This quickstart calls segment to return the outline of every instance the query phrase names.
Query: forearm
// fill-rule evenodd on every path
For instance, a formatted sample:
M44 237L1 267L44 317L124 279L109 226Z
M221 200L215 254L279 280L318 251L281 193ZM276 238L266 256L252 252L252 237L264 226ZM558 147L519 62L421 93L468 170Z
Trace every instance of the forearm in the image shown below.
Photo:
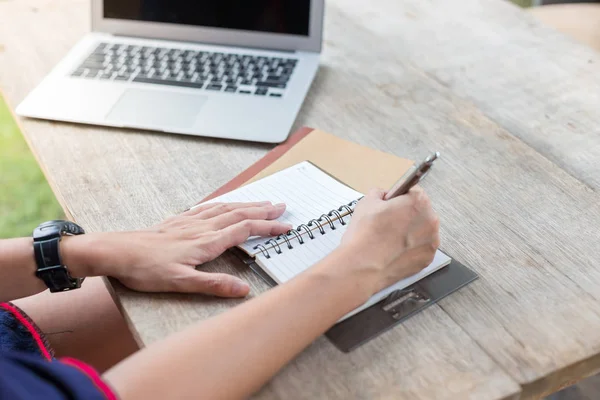
M32 238L16 238L14 239L0 240L0 302L8 301L38 293L46 289L44 283L35 276L36 266L35 262Z
M350 276L343 268L329 268L352 262L347 252L338 250L310 270L291 281L223 314L194 326L136 354L109 371L105 376L124 400L139 398L152 399L198 397L216 399L232 399L246 397L259 388L284 365L346 313L366 300L373 289L367 284L372 280L367 271L363 277Z

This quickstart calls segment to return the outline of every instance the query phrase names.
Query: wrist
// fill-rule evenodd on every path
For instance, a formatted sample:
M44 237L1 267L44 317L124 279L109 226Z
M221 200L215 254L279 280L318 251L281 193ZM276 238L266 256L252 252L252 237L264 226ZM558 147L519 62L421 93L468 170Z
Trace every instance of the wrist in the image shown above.
M309 270L316 274L325 275L332 283L348 293L348 301L352 304L352 308L359 306L368 300L376 291L380 277L380 269L375 264L368 262L366 258L358 257L355 249L350 246L341 245L322 261Z
M63 264L67 267L70 275L74 278L79 278L106 275L104 271L107 257L110 253L110 249L107 245L106 234L102 233L89 233L89 234L74 236L65 236L61 239L60 246L60 252Z

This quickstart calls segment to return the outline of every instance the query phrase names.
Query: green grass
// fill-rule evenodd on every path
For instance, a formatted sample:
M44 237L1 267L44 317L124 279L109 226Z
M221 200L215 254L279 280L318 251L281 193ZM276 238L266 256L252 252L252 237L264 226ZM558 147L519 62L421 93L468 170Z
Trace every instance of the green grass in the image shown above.
M528 7L532 6L532 0L510 0L514 3L522 7Z
M23 236L30 236L34 228L41 222L64 217L62 210L54 196L44 176L36 162L2 98L0 96L0 238Z

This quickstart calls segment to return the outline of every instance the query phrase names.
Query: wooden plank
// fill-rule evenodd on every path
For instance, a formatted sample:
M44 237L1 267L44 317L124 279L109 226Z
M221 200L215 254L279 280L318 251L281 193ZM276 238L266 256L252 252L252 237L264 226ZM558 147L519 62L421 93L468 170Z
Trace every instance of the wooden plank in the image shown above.
M375 120L378 132L386 133L385 139L375 133L368 137L356 135L352 139L391 150L409 146L401 154L411 154L414 148L438 148L446 155L444 168L437 168L426 184L442 217L445 250L470 265L477 267L483 278L481 282L444 301L441 306L524 387L525 395L546 393L596 371L600 365L596 350L600 344L594 333L598 326L598 286L600 282L597 251L598 197L592 190L549 161L548 149L558 137L536 136L536 129L528 129L529 137L548 145L531 148L496 123L487 109L477 109L479 102L460 99L453 91L469 84L469 76L458 77L452 86L431 78L431 71L419 71L426 53L436 62L460 65L462 57L486 57L486 50L470 48L468 53L454 47L454 53L438 55L434 46L421 48L422 60L402 56L407 47L417 54L418 36L402 38L405 48L397 44L401 37L393 29L409 22L400 17L398 2L385 2L386 7L344 2L343 6L329 5L330 16L339 13L339 29L328 27L335 40L329 45L340 49L341 32L363 31L348 39L357 51L348 57L357 65L368 62L358 54L371 43L389 41L380 45L376 64L369 69L372 86L381 88L383 93L369 92L369 102L354 99L345 92L345 110L359 112L363 118L352 120L351 132L372 131ZM440 38L453 35L454 11L444 20L446 6L438 5L435 16L420 14L422 35L431 24L445 31L430 33ZM589 151L582 153L567 140L561 141L561 152L585 159L597 148L598 138L589 134L585 139ZM459 15L469 15L476 26L489 24L498 29L499 23L472 4ZM574 93L573 99L596 111L580 118L580 124L591 126L599 116L598 103L586 95L579 99ZM517 100L515 107L523 107L519 100L535 89L509 86ZM331 78L323 92L332 93L344 84ZM478 93L473 85L473 96L486 94L487 89L482 81ZM403 6L420 8L425 2L402 2ZM530 99L531 107L542 107L542 101ZM517 131L517 136L527 129L524 123ZM592 78L589 86L595 87L599 78ZM414 74L409 71L416 65L420 68ZM580 179L589 183L587 174ZM335 77L341 75L338 64ZM325 125L324 129L341 130ZM391 64L398 72L389 71ZM507 71L507 80L514 76ZM540 122L529 119L528 124Z
M340 12L370 34L382 39L394 49L387 59L401 65L414 65L457 95L470 100L485 114L512 134L530 145L568 172L595 189L600 188L600 147L589 144L598 142L600 135L600 118L598 106L600 54L586 46L541 23L510 2L494 0L435 1L413 1L379 0L375 2L350 0L340 6Z
M321 70L296 124L316 126L360 143L415 159L434 147L442 151L444 163L425 183L442 218L443 249L479 271L483 279L441 303L451 320L437 307L378 339L365 355L351 355L352 363L342 359L339 370L352 375L370 367L382 372L377 378L366 373L340 390L335 382L317 381L315 390L340 396L367 387L359 394L427 398L496 398L517 393L509 381L456 327L455 322L534 397L593 372L598 368L600 305L597 294L600 277L595 249L600 212L597 195L588 187L597 185L597 175L585 172L599 146L597 135L566 136L561 120L523 110L549 108L547 97L558 92L524 82L510 63L519 58L537 62L545 83L555 79L564 95L549 100L557 116L563 115L562 106L581 105L577 122L586 127L597 121L597 99L571 78L565 84L560 78L575 76L582 71L572 56L559 66L540 63L574 48L575 53L585 52L559 36L552 36L552 47L541 38L540 28L507 5L484 3L491 11L474 1L436 2L365 2L337 0L329 2L326 47ZM93 230L130 229L150 224L192 203L265 153L266 146L138 132L123 134L119 131L23 120L25 132L76 219ZM0 22L0 34L6 51L0 55L0 65L13 65L11 70L0 69L0 85L14 106L64 53L43 58L19 43L33 42L47 53L66 51L69 46L53 45L54 38L18 30L27 17L37 26L50 28L67 24L62 9L84 11L85 2L47 3L48 11L29 12L30 1L0 4L17 19ZM120 291L123 306L144 342L150 343L198 319L223 311L232 303L191 296L155 296ZM297 393L315 378L315 368L331 365L326 342L318 341L261 393L266 397L276 397L288 389ZM514 23L522 36L531 30L536 39L521 47L509 31ZM585 71L579 77L592 90L598 85L598 79ZM70 44L81 33L71 26L62 34ZM505 59L510 68L490 67L492 72L484 75L484 66ZM233 268L225 258L208 267L219 269ZM393 359L380 356L381 350L393 349ZM30 57L41 64L20 68ZM429 350L441 356L429 359ZM411 389L404 393L395 383ZM477 35L466 35L470 26ZM478 361L455 364L468 358ZM439 345L440 336L449 341ZM530 66L528 78L535 78ZM401 368L416 364L410 371Z

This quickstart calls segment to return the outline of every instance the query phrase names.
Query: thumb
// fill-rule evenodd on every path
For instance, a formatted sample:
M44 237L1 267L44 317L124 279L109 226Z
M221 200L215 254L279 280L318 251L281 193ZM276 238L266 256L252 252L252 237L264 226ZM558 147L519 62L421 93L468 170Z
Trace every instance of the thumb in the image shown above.
M386 191L380 188L374 188L370 190L369 189L368 195L367 193L366 197L371 198L375 198L379 200L382 200L384 197L386 193Z
M191 293L200 293L222 297L245 297L249 292L249 285L242 280L234 276L222 273L210 273L184 267L185 274L175 275L173 290L178 292Z

